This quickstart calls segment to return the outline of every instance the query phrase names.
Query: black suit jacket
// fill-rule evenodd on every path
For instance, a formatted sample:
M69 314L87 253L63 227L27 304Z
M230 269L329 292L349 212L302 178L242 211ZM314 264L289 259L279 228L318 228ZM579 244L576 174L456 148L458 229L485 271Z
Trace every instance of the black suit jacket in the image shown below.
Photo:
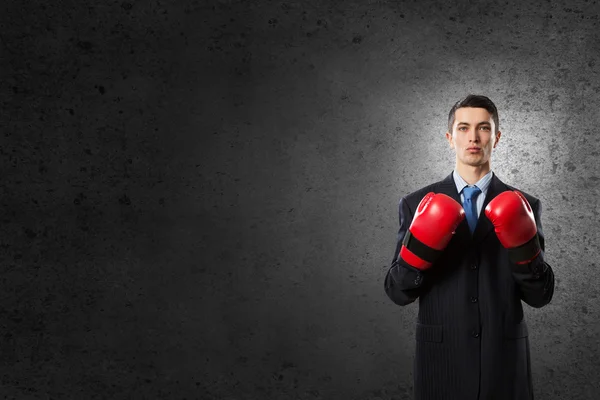
M554 272L544 260L545 245L541 222L541 202L536 198L520 190L532 207L542 251L530 264L518 265L511 262L506 251L495 234L493 225L485 215L485 206L502 191L518 190L502 182L494 173L474 233L470 232L466 218L462 221L440 258L427 270L421 271L407 264L399 257L402 241L410 225L419 202L428 192L443 193L462 203L451 172L445 179L403 197L399 203L399 230L392 264L386 275L384 285L386 293L394 303L403 306L419 300L418 319L416 323L416 350L414 364L414 392L416 400L533 400L528 328L523 316L522 301L533 307L539 308L551 302L554 290Z

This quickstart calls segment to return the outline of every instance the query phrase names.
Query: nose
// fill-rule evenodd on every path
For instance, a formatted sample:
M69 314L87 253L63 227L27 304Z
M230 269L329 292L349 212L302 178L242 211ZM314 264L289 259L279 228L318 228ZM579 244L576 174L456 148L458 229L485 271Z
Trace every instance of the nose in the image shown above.
M479 141L479 137L478 130L476 129L469 129L468 136L469 143L470 142L477 142Z

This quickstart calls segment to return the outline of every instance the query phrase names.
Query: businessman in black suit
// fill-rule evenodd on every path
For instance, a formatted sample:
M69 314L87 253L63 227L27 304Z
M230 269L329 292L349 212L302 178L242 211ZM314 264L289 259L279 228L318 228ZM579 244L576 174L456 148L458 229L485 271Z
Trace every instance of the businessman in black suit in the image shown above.
M532 400L533 396L528 328L523 313L522 302L538 309L551 301L554 290L554 272L544 259L545 245L541 222L541 204L540 200L501 181L491 170L492 149L497 146L501 135L497 110L493 102L485 96L470 95L455 104L450 111L446 138L456 154L455 168L446 178L402 197L399 203L399 228L395 252L384 282L385 292L394 303L405 306L419 299L418 319L416 323L416 351L414 363L414 392L416 400Z

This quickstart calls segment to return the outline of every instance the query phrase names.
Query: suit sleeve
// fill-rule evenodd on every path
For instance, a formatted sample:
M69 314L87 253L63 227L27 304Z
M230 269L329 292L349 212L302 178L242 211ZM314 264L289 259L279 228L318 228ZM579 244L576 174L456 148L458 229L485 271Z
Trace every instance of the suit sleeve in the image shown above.
M401 198L399 205L399 228L396 249L392 261L391 266L388 270L384 282L384 286L387 296L395 303L402 306L407 305L415 301L422 291L426 280L426 273L405 263L399 256L400 251L404 237L412 220L412 214L405 199Z
M524 302L532 307L541 308L550 302L553 296L554 290L554 274L550 265L544 261L545 241L541 221L541 214L542 210L541 201L538 200L532 207L537 227L537 232L541 249L537 257L529 263L520 265L511 262L512 273L520 289L521 294L521 298Z

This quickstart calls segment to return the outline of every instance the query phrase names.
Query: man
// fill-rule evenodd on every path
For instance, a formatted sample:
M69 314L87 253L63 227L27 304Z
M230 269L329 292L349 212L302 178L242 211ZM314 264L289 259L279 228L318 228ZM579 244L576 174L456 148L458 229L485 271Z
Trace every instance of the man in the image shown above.
M485 96L470 95L454 105L450 112L446 137L456 156L455 170L444 179L405 196L399 201L399 223L398 240L391 266L386 275L384 285L386 293L394 303L404 306L419 299L418 319L416 323L416 351L414 363L414 392L416 400L533 400L528 328L523 316L522 302L539 309L550 302L554 291L554 272L544 260L545 245L541 222L541 204L538 199L503 182L491 171L491 156L501 137L497 110L493 102Z

